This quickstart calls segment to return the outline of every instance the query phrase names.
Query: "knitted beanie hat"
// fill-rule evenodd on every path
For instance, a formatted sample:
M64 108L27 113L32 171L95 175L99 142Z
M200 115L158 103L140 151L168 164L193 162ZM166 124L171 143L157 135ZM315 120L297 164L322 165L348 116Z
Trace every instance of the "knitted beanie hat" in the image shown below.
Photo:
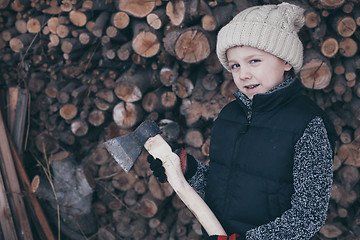
M303 63L303 46L298 36L297 32L301 29L305 21L304 14L304 9L292 4L286 3L282 3L278 5L264 5L251 7L244 10L238 14L226 25L218 32L216 51L221 64L229 71L230 71L226 55L226 51L230 48L237 46L250 46L272 54L284 60L293 66L295 73L299 72Z

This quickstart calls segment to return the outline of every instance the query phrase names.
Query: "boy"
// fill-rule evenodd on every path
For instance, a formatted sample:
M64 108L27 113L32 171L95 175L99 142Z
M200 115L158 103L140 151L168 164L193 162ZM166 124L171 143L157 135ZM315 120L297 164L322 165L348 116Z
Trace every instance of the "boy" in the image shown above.
M325 222L332 182L332 165L335 137L333 127L325 113L308 98L301 94L301 83L294 76L301 68L303 61L303 47L297 33L304 24L303 8L290 4L283 3L278 5L267 5L251 7L241 12L219 31L217 42L217 54L220 61L227 70L231 72L238 90L234 93L236 100L224 107L214 123L211 135L209 167L195 160L190 156L182 153L180 159L188 181L198 192L204 194L206 202L217 217L229 236L204 236L209 239L310 239ZM149 157L154 174L164 180L164 173L157 162Z

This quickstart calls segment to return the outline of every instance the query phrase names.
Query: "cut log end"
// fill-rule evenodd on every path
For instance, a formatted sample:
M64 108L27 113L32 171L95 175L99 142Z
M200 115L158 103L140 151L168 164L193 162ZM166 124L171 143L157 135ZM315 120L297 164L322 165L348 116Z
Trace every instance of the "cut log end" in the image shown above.
M196 63L201 61L205 59L209 56L211 51L210 46L209 40L202 32L195 30L190 30L181 35L178 39L175 45L175 52L177 57L183 61L187 63Z
M78 111L76 106L72 104L67 104L63 106L60 109L60 115L63 119L67 120L71 120L72 119L76 116Z
M334 38L328 38L322 43L321 48L321 53L325 56L330 58L335 56L339 49L339 45L338 41Z
M160 48L160 43L156 35L150 32L148 32L142 31L144 32L140 32L137 36L136 35L132 42L132 46L135 52L141 56L147 58L153 57L154 56L159 52Z

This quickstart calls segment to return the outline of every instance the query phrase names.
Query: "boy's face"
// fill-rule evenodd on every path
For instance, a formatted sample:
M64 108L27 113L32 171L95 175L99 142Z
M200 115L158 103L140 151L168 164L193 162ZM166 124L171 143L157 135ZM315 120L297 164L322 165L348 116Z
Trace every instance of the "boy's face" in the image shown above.
M227 57L234 81L239 90L245 94L251 100L255 94L264 93L268 91L279 84L284 81L284 72L290 70L292 66L279 58L271 54L255 48L246 46L241 46L237 47L234 47L227 50Z

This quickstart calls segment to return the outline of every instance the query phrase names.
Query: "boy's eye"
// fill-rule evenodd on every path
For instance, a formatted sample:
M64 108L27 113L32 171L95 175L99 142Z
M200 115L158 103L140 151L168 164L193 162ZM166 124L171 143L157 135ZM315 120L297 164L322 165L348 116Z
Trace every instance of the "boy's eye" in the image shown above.
M231 67L231 69L236 69L237 68L241 66L238 64L232 64Z
M256 63L262 61L258 59L253 59L249 61L251 62L249 63Z

